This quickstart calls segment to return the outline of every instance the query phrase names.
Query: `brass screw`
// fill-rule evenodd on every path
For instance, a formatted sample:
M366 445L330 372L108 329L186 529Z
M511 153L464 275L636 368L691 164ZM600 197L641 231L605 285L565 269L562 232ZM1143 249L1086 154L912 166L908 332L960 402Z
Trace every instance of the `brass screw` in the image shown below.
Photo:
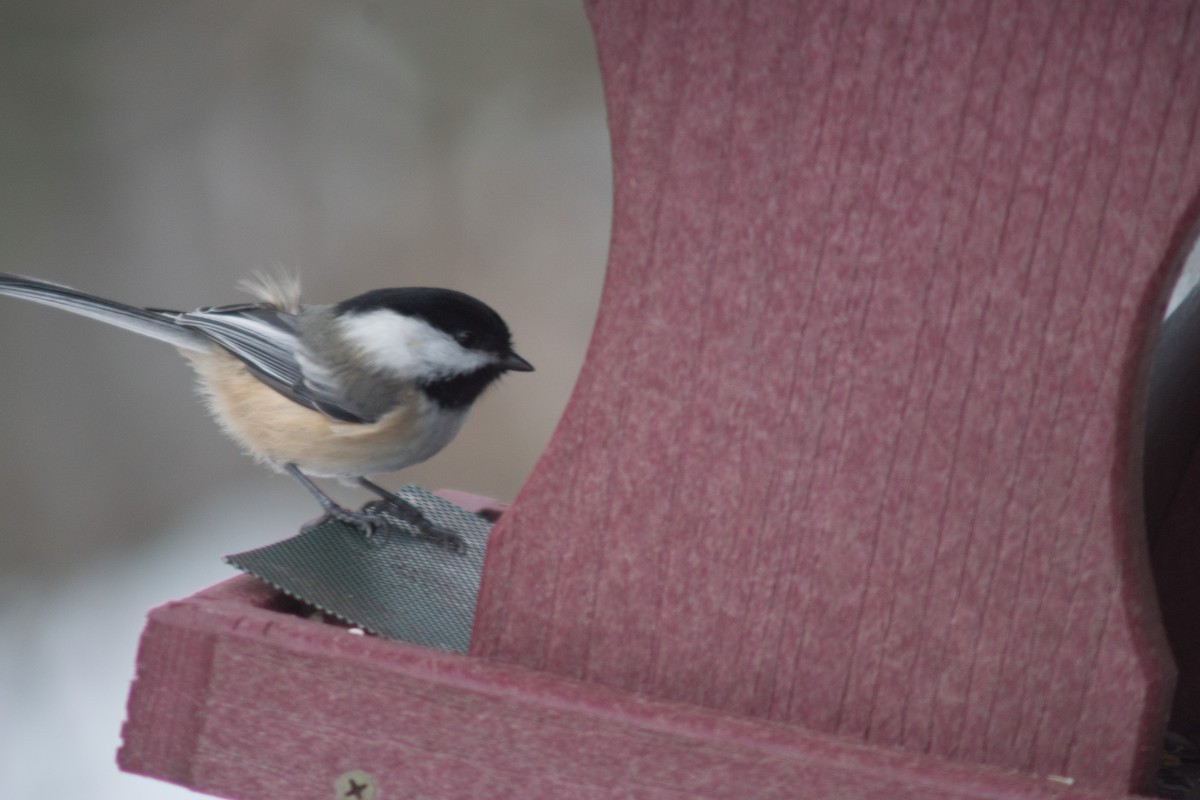
M372 776L361 770L353 770L343 774L334 781L335 800L375 800L377 788L376 784Z

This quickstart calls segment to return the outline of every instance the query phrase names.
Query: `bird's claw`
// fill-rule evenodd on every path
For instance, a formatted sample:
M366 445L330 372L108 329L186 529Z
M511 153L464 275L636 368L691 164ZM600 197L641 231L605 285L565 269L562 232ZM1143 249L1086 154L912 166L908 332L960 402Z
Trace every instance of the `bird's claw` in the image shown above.
M363 513L386 520L390 517L407 523L421 536L444 548L456 553L466 553L466 544L459 535L432 522L416 509L402 501L394 502L384 499L369 502L363 509Z
M466 553L466 542L457 534L432 522L416 509L399 500L395 502L381 499L368 503L359 511L353 511L339 506L329 507L323 517L309 527L316 527L330 521L334 521L356 528L368 539L385 530L405 524L420 536L439 546L458 554Z
M321 525L331 521L335 521L358 529L368 540L388 525L387 520L378 514L366 512L356 512L338 507L326 510L326 512L313 527Z

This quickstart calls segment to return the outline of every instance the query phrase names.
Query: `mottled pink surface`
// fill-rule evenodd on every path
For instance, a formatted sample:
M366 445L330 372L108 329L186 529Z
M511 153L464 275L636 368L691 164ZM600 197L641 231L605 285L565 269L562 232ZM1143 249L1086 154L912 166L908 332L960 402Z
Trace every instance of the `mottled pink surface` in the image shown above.
M1196 125L1200 86L1200 14L1192 2L906 2L594 3L591 8L607 90L615 163L615 220L607 284L590 355L565 418L490 549L474 653L601 684L968 761L1070 776L1112 790L1143 774L1169 698L1171 672L1147 578L1135 444L1146 349L1200 178Z
M877 748L784 725L733 716L468 657L349 633L343 628L269 610L270 589L244 575L153 611L142 640L120 760L123 769L172 781L209 794L243 800L331 800L337 778L357 770L373 778L380 799L596 800L618 797L645 800L793 800L800 797L917 800L1056 800L1085 800L1102 796L1044 779Z

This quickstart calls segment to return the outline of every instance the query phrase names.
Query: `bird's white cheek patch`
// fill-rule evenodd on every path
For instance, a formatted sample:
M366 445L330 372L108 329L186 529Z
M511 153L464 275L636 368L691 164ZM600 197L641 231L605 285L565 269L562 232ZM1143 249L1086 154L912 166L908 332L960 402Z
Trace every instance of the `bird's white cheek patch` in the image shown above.
M357 349L372 366L391 373L411 378L435 379L470 372L488 363L487 354L465 350L449 335L418 318L403 316L388 310L376 310L344 317L340 321L343 337Z
M427 338L434 332L427 323L417 319L402 316L386 310L378 310L343 317L339 322L345 339L351 344L374 366L388 371L409 374L416 368L418 363L416 344L421 338Z

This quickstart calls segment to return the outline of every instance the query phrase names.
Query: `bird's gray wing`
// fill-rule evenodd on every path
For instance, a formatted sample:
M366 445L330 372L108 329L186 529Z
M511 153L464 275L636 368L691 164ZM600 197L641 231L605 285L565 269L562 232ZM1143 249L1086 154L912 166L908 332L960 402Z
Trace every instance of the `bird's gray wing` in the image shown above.
M174 314L177 325L197 331L240 360L260 380L288 398L338 421L360 423L373 422L354 407L338 389L320 376L306 374L301 355L303 348L298 335L296 317L268 304L247 303L236 305L204 308L188 312L156 312L164 314Z

